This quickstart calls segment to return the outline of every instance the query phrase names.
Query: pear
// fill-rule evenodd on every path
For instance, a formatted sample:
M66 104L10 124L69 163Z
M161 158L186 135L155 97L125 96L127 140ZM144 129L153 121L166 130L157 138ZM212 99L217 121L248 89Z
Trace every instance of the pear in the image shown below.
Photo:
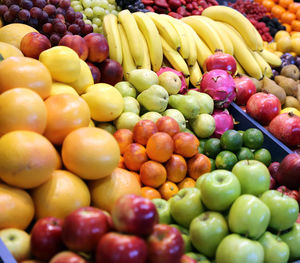
M145 107L148 111L163 112L167 108L168 104L169 97L168 93L162 86L158 85L152 85L151 87L145 90L141 93L138 95L137 99L139 103Z
M117 130L122 129L128 129L132 131L133 131L133 129L136 124L136 123L140 121L140 117L136 114L132 112L124 112L114 121L115 127L116 125Z
M95 126L102 129L103 129L107 131L113 135L116 131L117 130L115 126L112 123L108 122L100 122Z
M169 95L175 95L180 91L181 85L182 85L181 80L177 74L171 71L164 71L159 77L159 85L163 86L167 91Z
M164 113L163 111L163 116L168 116L176 120L179 125L181 131L183 131L186 127L186 122L185 118L181 112L179 110L175 109L167 109Z
M197 96L187 95L182 95L178 94L176 95L171 95L169 99L169 105L174 108L178 110L183 114L185 118L190 119L196 118L196 117L200 112L200 106L196 97Z
M198 99L200 107L200 114L205 113L210 114L213 112L214 108L214 102L213 100L208 94L199 92L195 90L189 90L187 94L189 95L196 96L197 100Z
M143 91L148 89L149 88L153 85L158 84L159 82L157 74L153 71L146 69L137 69L130 71L128 74L128 81L135 87L138 92L143 92Z
M277 85L275 81L272 80L267 77L264 77L263 80L263 85L262 92L265 92L270 93L274 95L280 100L281 104L284 104L286 99L286 93L284 89L278 85Z
M283 108L292 107L298 109L296 110L300 110L300 101L298 101L295 97L291 96L287 96L286 99L285 103Z
M157 120L163 116L160 113L151 111L149 112L148 112L142 115L141 118L143 120L150 120L154 122L155 124Z
M138 116L140 112L140 107L139 103L135 98L128 96L123 98L124 102L124 108L123 112L132 112L137 114Z
M120 81L122 82L118 82L114 87L121 93L122 97L130 96L134 98L136 98L136 90L134 86L130 83L127 81Z

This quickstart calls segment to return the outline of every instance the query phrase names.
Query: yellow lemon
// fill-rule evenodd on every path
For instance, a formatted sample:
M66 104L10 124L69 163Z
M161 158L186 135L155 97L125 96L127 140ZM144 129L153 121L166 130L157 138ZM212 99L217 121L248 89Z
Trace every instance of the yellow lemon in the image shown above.
M296 108L290 107L289 107L282 109L280 112L280 114L284 113L288 113L291 112L296 115L300 117L300 110L299 112Z
M279 39L277 43L277 50L283 52L283 53L290 52L292 48L292 45L290 37L283 37Z
M274 38L274 41L277 42L279 42L277 41L283 37L290 37L290 36L289 32L288 32L284 30L281 30L277 32Z
M52 85L50 92L50 96L61 94L72 94L78 96L79 96L75 89L71 86L63 83L55 82Z
M19 57L24 57L23 53L17 48L14 46L10 44L4 42L0 42L0 53L4 59L5 59L12 56Z
M291 40L292 50L295 54L296 55L298 55L299 57L300 53L300 37L298 38L294 38Z

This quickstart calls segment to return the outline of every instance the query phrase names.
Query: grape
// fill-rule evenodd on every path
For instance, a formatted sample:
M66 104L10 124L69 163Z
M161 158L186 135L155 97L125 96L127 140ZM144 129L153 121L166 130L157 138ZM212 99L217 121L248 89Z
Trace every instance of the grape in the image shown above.
M79 12L76 12L75 15L76 20L77 18L82 19L83 18L83 14Z
M61 22L56 22L58 23L53 24L53 28L54 32L58 33L59 34L64 34L66 32L66 28L67 29L65 24Z
M56 6L59 4L60 0L49 0L49 3Z
M69 31L66 31L65 35L72 35L74 34Z
M81 29L80 29L79 25L75 24L71 24L68 28L69 31L75 35L80 33Z
M39 17L39 21L43 24L47 22L48 22L48 18L49 18L48 14L44 11L42 11L42 15Z
M84 26L81 30L84 35L86 35L93 32L93 27L91 25L88 24L84 25Z
M118 15L118 11L116 10L114 10L110 13L116 16Z
M48 34L52 33L53 29L53 27L51 23L45 23L42 28L44 32Z
M31 17L37 19L42 16L42 11L41 9L37 7L34 7L30 9L30 13Z
M69 9L70 10L67 10L65 17L67 21L71 23L75 21L75 12L74 11Z
M0 5L0 16L4 16L3 15L7 10L8 12L8 7L5 5Z
M83 21L85 22L83 23L87 24L92 25L92 22L89 20L87 19Z
M91 7L92 3L92 1L90 0L82 0L82 4L84 8L86 8Z
M72 1L71 4L72 8L73 7L77 5L81 5L81 1Z
M102 24L102 20L96 17L97 18L93 18L92 21L92 23L98 25L96 26L101 26Z
M13 22L13 21L15 18L16 17L9 12L11 11L6 11L3 16L3 17L5 21L5 22L9 23Z
M108 6L108 10L110 11L115 10L115 6L110 4Z
M101 7L97 6L93 8L94 17L95 16L104 16L105 12L105 10Z
M108 0L108 3L113 5L117 4L115 2L115 0Z
M49 38L52 45L52 46L57 45L58 45L59 42L61 38L60 35L56 34L58 33L54 33L49 37L51 38Z
M91 8L87 8L84 10L84 14L89 18L92 18L93 16L93 10Z
M108 7L108 2L105 0L101 0L100 7L104 8L105 9L109 8Z
M14 1L12 0L3 0L3 4L7 6L8 7L9 7L14 4Z
M14 4L15 5L11 5L8 10L10 11L11 15L16 16L20 10L20 7L19 6Z
M43 8L46 6L46 1L44 0L33 0L33 5L42 9Z
M47 16L52 16L56 14L56 7L54 5L50 4L46 5L43 9L43 11L44 11L49 15Z
M64 9L68 9L69 8L71 3L70 0L62 0L59 2L59 6Z
M33 26L31 27L37 28L38 26L38 20L34 18L31 17L29 20L28 25Z
M98 27L96 24L92 24L93 30L94 32L97 31Z
M75 25L76 23L81 29L84 25L84 21L81 19L76 19L75 21Z
M65 16L65 12L66 12L63 8L59 7L56 9L56 13L59 14L63 14L61 15Z
M33 5L32 1L26 0L21 0L20 2L20 6L24 9L30 10L33 6Z
M91 4L91 6L92 8L98 6L100 6L101 2L101 0L93 0Z
M83 11L83 7L80 5L76 5L75 7L74 5L74 9L76 12L80 12Z
M18 14L19 19L26 22L27 21L30 19L30 12L26 9L22 9Z

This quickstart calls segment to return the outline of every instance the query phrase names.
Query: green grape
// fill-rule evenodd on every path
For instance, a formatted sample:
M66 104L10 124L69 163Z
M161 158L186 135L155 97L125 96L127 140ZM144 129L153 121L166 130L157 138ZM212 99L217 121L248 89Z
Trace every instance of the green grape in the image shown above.
M81 2L76 0L75 0L71 2L71 6L73 7L77 5L81 5Z
M80 5L75 5L77 6L73 6L74 11L79 12L83 11L83 7Z
M117 6L116 10L120 12L122 9L120 6Z
M92 23L98 25L96 26L101 26L102 24L102 20L96 17L94 17L92 21Z
M115 6L115 0L108 0L109 5L110 4L114 4Z
M93 0L91 6L92 7L100 6L101 0Z
M92 25L92 22L88 19L86 19L84 20L85 24L87 24Z
M97 6L93 8L93 10L94 16L103 16L105 14L105 10L101 7Z
M98 30L98 26L96 24L92 24L93 30L93 32L96 32Z
M110 14L109 10L105 9L105 15Z
M100 7L104 8L105 9L109 8L108 7L108 2L105 0L101 0Z
M86 15L83 13L82 12L83 17L83 21L85 19L87 19Z
M108 10L110 11L115 10L115 6L110 4L108 6Z
M93 10L90 8L86 8L84 11L84 13L88 18L93 17Z
M117 16L118 15L118 11L116 10L112 10L111 14L113 14Z

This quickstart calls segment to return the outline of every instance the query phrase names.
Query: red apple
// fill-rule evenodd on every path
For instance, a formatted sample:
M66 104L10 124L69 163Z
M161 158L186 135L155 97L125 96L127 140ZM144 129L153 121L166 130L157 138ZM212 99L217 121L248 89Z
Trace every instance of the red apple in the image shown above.
M110 59L105 59L99 66L99 67L101 74L101 82L109 84L113 86L119 82L122 81L123 77L123 69L121 65L121 64L114 60Z
M107 217L100 209L92 207L84 207L76 210L71 213L65 218L62 230L62 239L66 246L70 249L75 251L90 252L96 248L99 238L109 230L109 227Z
M87 44L88 48L88 60L90 60L92 62L97 62L99 63L103 61L108 57L109 53L109 48L108 43L104 36L104 35L97 33L91 33L87 35L84 38Z
M86 60L88 56L88 47L85 40L81 36L77 35L64 35L66 36L62 37L59 43L59 45L61 45L69 47L75 51L82 60Z
M295 190L291 190L289 189L285 186L281 186L277 188L277 192L278 191L296 200L299 204L300 206L300 196L299 192Z
M248 101L246 106L246 110L247 114L248 114L259 122L263 125L268 125L274 117L275 118L280 112L281 108L281 104L278 98L272 94L268 94L260 92L251 96Z
M101 73L98 67L97 67L92 63L91 62L87 62L88 65L91 71L94 81L95 84L100 82L101 77Z
M33 256L37 259L46 261L50 260L53 256L64 249L64 246L61 237L63 222L63 220L58 218L52 217L48 217L40 219L36 222L31 232L31 252Z
M167 225L162 224L158 224L154 226L153 233L149 236L148 241L148 263L180 263L181 258L184 252L184 242L180 232L177 228Z
M119 232L123 232L131 234L140 235L149 235L153 230L154 225L158 222L158 216L157 211L155 206L149 199L139 196L132 194L127 194L120 197L116 202L113 207L111 212L114 226Z
M59 253L52 258L49 263L87 263L87 261L75 253L70 251L64 251Z
M197 263L197 261L196 260L192 258L187 255L183 255L181 258L181 259L180 263Z
M144 240L136 236L122 234L118 233L111 232L102 236L98 243L96 250L96 263L145 263L147 258L147 246Z
M108 231L113 230L114 228L112 218L111 216L107 211L103 210L104 215L105 214L108 226Z
M237 93L235 101L239 106L246 105L246 104L248 100L252 95L256 93L256 87L253 82L250 78L244 75L242 76L238 76L234 78L234 81L236 85L236 91Z

